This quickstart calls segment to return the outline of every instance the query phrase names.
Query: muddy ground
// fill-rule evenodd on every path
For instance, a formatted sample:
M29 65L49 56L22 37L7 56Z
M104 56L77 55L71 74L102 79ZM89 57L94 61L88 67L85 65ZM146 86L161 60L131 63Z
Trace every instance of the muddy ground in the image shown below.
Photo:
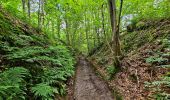
M74 92L74 99L77 100L113 100L113 98L112 94L107 85L103 80L96 75L94 69L92 68L90 63L82 57L80 57L79 62L77 66L75 81Z

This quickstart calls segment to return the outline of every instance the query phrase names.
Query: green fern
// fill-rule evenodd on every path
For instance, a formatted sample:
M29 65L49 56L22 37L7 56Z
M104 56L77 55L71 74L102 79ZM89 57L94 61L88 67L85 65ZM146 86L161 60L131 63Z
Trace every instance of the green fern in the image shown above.
M170 48L170 39L163 39L162 42L163 42L163 46L166 48Z
M154 95L154 97L158 100L169 100L170 98L170 94L165 92L166 91L162 90L162 86L167 87L165 88L170 88L170 77L168 76L166 76L162 78L163 79L159 81L155 81L151 83L150 82L150 86L155 87L153 88L156 92L157 90L157 94Z
M34 96L39 97L43 100L53 100L54 96L54 93L58 93L58 90L53 87L52 87L45 83L41 83L39 84L38 84L35 86L31 88L31 91L36 95Z
M67 81L67 78L73 75L74 71L68 68L69 69L66 69L62 67L60 68L54 68L44 69L44 75L42 77L42 82L46 83L52 86L56 86L56 89L57 87L59 91L58 94L63 95L66 93L65 86L65 84L64 86L66 79Z
M149 83L150 82L146 82L146 87L150 87L155 92L154 97L157 100L169 100L170 98L170 94L168 93L167 92L164 88L170 88L170 72L169 72L164 76L160 79L160 80ZM169 61L170 54L169 50L170 46L170 41L168 39L164 39L163 41L162 39L163 46L163 50L164 48L165 52L160 52L156 54L160 54L156 56L152 56L146 59L146 62L149 63L154 64L156 63L160 65L160 66L157 67L166 68L170 68Z
M0 70L0 100L25 100L30 99L30 93L32 97L31 98L31 99L36 100L36 99L40 100L47 99L45 100L53 99L55 92L59 95L64 95L66 92L65 85L66 87L66 81L68 77L72 76L74 72L74 68L73 66L75 62L69 50L64 46L63 46L58 45L50 43L52 42L47 35L48 34L36 34L36 30L35 29L28 26L28 30L27 27L21 27L26 24L25 23L21 24L19 23L15 26L9 19L13 17L6 17L1 11L0 14L0 32L0 57L2 62L1 66L4 66L5 71L1 72ZM24 68L19 67L13 68L8 69L6 66L23 66ZM30 73L31 75L28 74Z
M25 86L26 84L24 78L27 76L29 76L29 73L27 69L20 67L14 67L16 68L11 68L1 73L0 74L0 98L2 98L6 100L6 99L9 100L15 100L13 99L17 100L15 99L20 100L24 100L25 98L24 94L25 95L26 94L25 91L26 90Z
M152 56L148 58L146 58L146 63L151 63L151 64L155 63L159 63L168 61L168 59L166 58L161 57L157 56Z

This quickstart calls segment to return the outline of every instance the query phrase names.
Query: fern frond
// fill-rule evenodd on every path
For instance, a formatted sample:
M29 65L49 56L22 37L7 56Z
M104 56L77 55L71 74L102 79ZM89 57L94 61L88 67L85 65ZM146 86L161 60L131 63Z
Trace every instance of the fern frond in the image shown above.
M54 97L54 93L58 93L58 91L54 88L45 83L42 83L38 84L36 86L32 87L31 91L36 95L34 96L40 97L44 99L53 98Z
M15 67L13 68L7 69L7 70L1 73L0 74L0 98L4 98L5 100L11 98L10 100L15 98L16 99L20 100L24 100L25 97L24 96L26 93L24 91L25 88L24 79L28 74L29 76L29 71L27 69L20 67Z

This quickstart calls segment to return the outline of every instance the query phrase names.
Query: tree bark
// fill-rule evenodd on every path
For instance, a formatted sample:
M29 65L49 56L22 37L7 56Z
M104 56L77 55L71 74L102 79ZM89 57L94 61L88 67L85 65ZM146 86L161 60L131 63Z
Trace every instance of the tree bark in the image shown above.
M65 21L66 25L66 37L67 43L70 47L70 41L69 28L68 19L66 17Z
M26 8L25 4L26 4L25 0L22 0L22 5L23 13L25 16Z
M89 45L90 47L89 42L88 29L88 24L86 22L88 22L86 14L86 11L85 13L85 23L84 21L85 27L86 38L87 42L86 40L87 44L88 54L90 52L90 48Z
M114 59L115 57L114 61L115 59L114 63L115 67L120 67L120 63L119 58L121 55L121 53L120 40L119 41L120 36L119 32L120 22L121 10L119 13L119 19L117 22L116 7L116 1L114 0L108 0L109 6L110 15L112 30L112 43L114 43L114 48L113 46L114 50ZM122 11L122 6L123 2L122 1L124 0L121 0L121 6L120 7Z
M104 4L102 4L101 12L102 18L102 27L104 38L106 39L105 24L105 20L104 13Z
M119 11L119 15L118 19L119 17L118 22L118 28L117 30L120 34L120 24L122 11L123 4L123 0L121 0L120 5Z
M57 26L57 33L59 40L60 38L60 26L61 22L59 18L58 19L57 23L58 21Z
M61 36L60 35L60 28L61 22L60 15L58 15L57 18L57 33L59 40ZM58 12L60 9L58 5L57 8Z
M27 4L28 2L27 7L28 5L28 15L30 21L31 18L31 10L30 12L31 5L30 0L28 0Z
M41 19L42 23L41 21L41 27L44 27L45 15L44 7L45 5L45 0L41 0Z
M41 27L41 0L39 0L39 4L38 13L38 28L40 31Z

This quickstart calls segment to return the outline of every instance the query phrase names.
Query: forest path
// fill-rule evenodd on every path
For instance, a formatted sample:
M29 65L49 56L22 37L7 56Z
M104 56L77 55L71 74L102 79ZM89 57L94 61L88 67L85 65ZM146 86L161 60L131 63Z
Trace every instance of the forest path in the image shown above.
M108 87L106 83L96 75L94 70L91 66L89 62L83 57L80 57L77 68L76 72L75 85L74 90L74 94L75 100L113 100L113 97L111 92Z

